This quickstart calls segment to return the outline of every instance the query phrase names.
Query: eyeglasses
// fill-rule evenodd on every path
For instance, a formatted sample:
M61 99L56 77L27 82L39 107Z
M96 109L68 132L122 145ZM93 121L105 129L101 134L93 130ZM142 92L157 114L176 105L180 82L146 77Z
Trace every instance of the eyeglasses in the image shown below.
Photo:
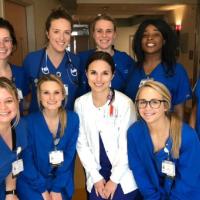
M11 44L12 40L11 38L2 38L4 39L0 39L0 43L5 44L6 45Z
M146 108L149 103L149 105L150 107L156 109L158 109L160 106L162 102L166 102L166 100L150 99L152 100L148 101L144 99L139 99L135 101L137 102L136 103L137 107L141 109Z

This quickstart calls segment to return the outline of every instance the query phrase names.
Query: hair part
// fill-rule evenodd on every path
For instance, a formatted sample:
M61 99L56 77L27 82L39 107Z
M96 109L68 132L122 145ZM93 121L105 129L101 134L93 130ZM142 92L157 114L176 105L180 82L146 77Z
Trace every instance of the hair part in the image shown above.
M182 126L182 122L174 112L173 113L170 111L171 105L171 96L170 92L165 85L157 81L149 80L147 80L147 81L143 83L143 85L139 88L137 93L136 96L135 101L138 100L140 93L143 89L144 88L148 87L153 89L160 94L165 102L166 110L167 108L166 115L170 121L170 137L172 140L172 147L171 152L173 157L177 159L178 157L179 159L179 152L181 144L181 138ZM138 109L137 110L138 112Z
M112 74L114 74L115 70L115 65L112 57L109 53L101 51L97 51L93 53L88 60L86 67L86 72L88 71L89 67L90 64L95 61L100 60L104 61L104 62L108 63L111 69Z
M40 78L37 84L37 98L39 107L41 111L44 109L43 104L42 106L40 97L41 93L41 85L46 82L48 82L48 81L57 83L61 88L64 99L62 103L62 104L58 110L59 120L60 120L61 128L60 132L61 138L64 134L64 133L67 123L67 114L65 109L66 99L66 94L64 86L61 79L58 77L52 74L48 74L50 75L45 75Z
M13 83L12 82L12 81L5 77L0 77L0 88L2 88L9 92L12 96L15 102L17 109L17 113L15 119L12 123L12 127L16 127L20 119L19 103L19 99L17 89Z
M176 51L178 46L178 42L177 37L175 33L172 29L168 23L161 19L147 19L140 24L135 34L132 46L133 50L135 53L137 58L138 64L138 66L142 66L144 62L145 58L145 52L143 51L141 42L142 42L143 35L147 26L151 25L155 26L162 35L165 42L162 48L161 60L162 64L166 67L166 74L170 76L174 74L174 70L173 68L176 63Z

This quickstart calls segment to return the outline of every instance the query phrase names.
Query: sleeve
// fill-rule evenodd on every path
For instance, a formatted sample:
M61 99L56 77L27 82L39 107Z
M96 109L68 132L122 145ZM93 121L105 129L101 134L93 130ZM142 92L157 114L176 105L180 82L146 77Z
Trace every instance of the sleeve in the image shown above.
M93 183L95 183L103 179L99 172L99 167L97 162L96 162L94 157L86 135L86 131L84 128L83 117L84 119L84 113L81 108L81 102L76 100L75 105L75 110L78 114L79 115L80 123L79 134L76 149L77 147L77 151L82 164L87 174L89 174L92 178Z
M129 100L126 105L126 107L125 109L123 105L124 110L123 114L119 121L120 125L118 129L120 131L118 141L119 146L117 151L116 154L117 155L115 161L113 162L114 164L112 167L110 179L114 182L117 183L119 183L124 173L126 173L129 168L128 169L128 164L127 145L127 131L130 125L135 121L136 121L136 113L134 105L132 101L130 100Z
M138 130L134 127L130 127L128 130L128 138L127 136L128 142L128 154L129 166L132 171L133 174L139 189L141 193L145 200L159 200L163 199L161 197L160 191L156 189L152 183L151 177L150 177L145 168L146 167L139 154L138 155L138 151L140 151L140 149L137 149L138 145L143 145L142 142L139 144L135 144L134 136Z
M177 83L177 89L174 95L172 104L175 105L183 103L189 99L193 98L192 97L192 92L190 84L189 78L186 71L183 66L179 64L179 65L175 66L177 67L176 76L179 77L179 81Z
M30 187L31 187L36 190L40 193L43 193L47 188L45 179L36 168L35 166L34 159L35 161L34 154L34 146L33 148L34 143L34 139L30 130L30 129L27 128L28 132L28 147L23 151L22 156L24 163L24 170L22 173L22 175ZM29 126L30 128L30 123Z
M181 146L179 158L177 162L176 171L176 176L174 184L171 191L170 200L180 200L178 199L184 200L191 199L196 200L200 199L200 188L199 184L200 180L200 161L199 157L200 153L200 143L198 139L197 135L190 127L190 131L189 129L187 129L188 133L187 137L182 136L182 146Z
M79 120L77 115L74 115L73 120L71 121L73 124L73 128L71 129L70 140L66 147L64 151L64 164L63 162L62 166L58 167L56 171L56 176L52 184L52 191L57 192L61 192L70 180L71 179L73 179L74 165L76 149L76 145L79 129ZM69 134L68 132L67 134Z

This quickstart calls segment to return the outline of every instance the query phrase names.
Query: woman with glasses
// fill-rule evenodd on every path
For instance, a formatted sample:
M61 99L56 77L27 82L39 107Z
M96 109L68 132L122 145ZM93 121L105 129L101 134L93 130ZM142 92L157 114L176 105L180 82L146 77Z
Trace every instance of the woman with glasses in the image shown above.
M200 153L200 144L196 132L191 127L184 123L174 114L170 112L171 102L171 96L169 91L162 83L150 80L142 85L137 92L135 101L140 118L142 118L131 126L128 131L128 153L129 165L134 174L135 179L139 189L144 198L150 200L172 199L175 200L186 200L190 199L195 200L200 200L200 161L199 157Z
M103 51L109 53L112 57L114 61L115 65L115 75L112 80L111 83L112 88L113 88L122 92L124 92L126 85L128 76L133 67L134 63L134 60L128 55L124 52L118 50L114 48L114 42L116 38L117 34L116 29L116 21L110 16L106 14L101 14L96 17L93 21L92 26L92 33L96 48L87 51L81 52L78 54L80 58L81 66L81 90L80 94L84 94L90 90L90 88L87 81L87 77L85 73L85 70L89 57L97 51Z
M87 190L89 193L89 200L103 200L107 199L120 200L140 200L140 195L137 189L134 178L128 166L127 149L127 141L126 136L129 125L136 120L135 110L132 101L122 93L109 87L114 74L114 63L110 54L106 52L97 51L89 59L86 71L88 82L92 91L78 98L75 102L75 109L79 116L80 120L80 128L77 146L77 151L86 173L87 185Z
M145 81L149 79L155 80L160 82L164 84L169 90L171 94L172 98L172 109L177 113L180 118L183 118L184 110L184 103L189 99L190 99L192 94L188 77L187 73L182 65L177 62L176 58L178 41L174 32L168 24L164 20L158 19L147 19L141 23L134 36L133 49L136 55L137 59L137 64L130 75L125 94L134 100L139 86Z
M29 91L28 85L28 81L25 79L24 70L23 68L9 63L9 59L12 55L16 49L17 45L17 42L14 30L12 25L6 19L0 18L0 77L5 77L9 79L16 85L18 93L19 98L21 102L20 103L20 109L22 113L23 109L22 103L23 97L27 95Z
M47 76L43 76L38 82L37 94L40 111L31 114L27 116L27 123L29 135L30 148L29 151L29 157L27 156L25 160L26 164L24 172L18 181L17 187L19 188L18 193L21 200L70 200L73 194L74 188L73 171L74 173L74 159L76 148L76 143L78 135L79 121L77 114L71 111L66 112L65 107L66 95L64 86L59 78L54 75L49 75Z
M69 47L73 25L72 17L63 8L59 8L52 11L47 18L45 26L46 30L46 37L47 43L44 48L34 52L29 53L24 60L23 65L25 67L26 77L29 81L32 95L29 112L38 111L37 97L36 92L37 83L39 78L44 75L53 74L61 78L65 86L66 94L68 98L66 108L73 111L74 101L78 94L79 84L79 58L66 49Z
M19 99L16 87L10 80L4 77L0 77L0 200L18 200L17 194L16 183L21 173L24 169L24 153L28 145L27 142L27 131L26 126L24 120L20 119L19 104Z

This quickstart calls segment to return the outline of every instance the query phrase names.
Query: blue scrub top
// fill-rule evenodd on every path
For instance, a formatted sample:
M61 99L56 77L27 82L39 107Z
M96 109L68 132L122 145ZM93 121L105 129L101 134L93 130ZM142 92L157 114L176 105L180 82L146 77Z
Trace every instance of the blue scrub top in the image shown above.
M152 141L149 130L147 124L143 120L139 120L132 125L128 130L127 136L128 148L128 156L130 169L132 170L137 184L140 191L145 199L152 200L161 200L168 199L173 200L177 199L186 200L190 199L195 200L200 200L200 161L199 157L200 151L200 143L196 133L190 126L184 123L182 124L181 135L181 144L178 159L174 159L171 153L169 158L175 165L175 175L174 180L164 175L161 171L161 165L162 161L166 160L169 154L163 149L156 153L155 153ZM166 142L165 147L171 152L172 143L169 142L171 139Z
M128 76L135 63L133 59L127 54L124 52L119 51L115 49L114 52L113 58L115 65L115 72L114 77L111 83L112 88L113 88L122 92L124 92L124 91L126 87ZM81 51L78 55L80 59L81 66L80 70L81 78L81 84L80 95L82 95L90 91L90 87L89 87L85 71L86 66L89 58L95 51L95 49L94 49L86 51L82 52Z
M73 110L74 102L78 94L79 84L79 64L80 66L79 58L70 52L66 53L65 54L63 59L58 67L56 69L50 60L47 55L47 64L46 62L46 58L45 49L40 49L40 50L33 52L29 53L26 57L23 63L24 68L25 70L25 74L28 81L31 86L32 98L30 107L29 111L31 112L39 110L37 101L36 88L36 84L39 78L43 75L44 75L45 70L43 70L47 65L49 72L50 73L56 75L60 74L61 72L61 78L64 84L68 86L68 93L66 109ZM73 76L71 72L72 67L77 69L77 76ZM71 60L71 64L68 58L68 54Z
M0 199L5 199L5 179L12 170L12 162L16 160L17 158L16 152L15 150L13 151L9 148L2 138L0 136ZM22 158L24 161L24 152L27 147L28 143L27 136L27 131L26 126L24 120L20 119L19 123L18 124L15 128L16 136L16 148L19 147L23 148L22 149L22 152L20 153L19 158ZM18 176L19 177L21 174Z
M64 155L64 162L57 168L53 168L49 162L49 153L55 149L53 136L49 129L44 117L42 113L38 112L32 113L26 117L29 136L29 141L30 147L26 153L25 164L25 169L19 179L17 184L18 192L20 200L36 200L43 199L41 195L45 190L57 192L61 192L63 195L63 200L65 200L65 193L69 197L71 197L73 193L74 189L74 182L73 178L74 166L74 158L76 150L76 143L78 135L79 129L79 120L78 116L75 112L69 111L67 113L67 125L63 135L60 140L57 146L57 150L62 150Z
M25 76L25 72L23 67L22 66L18 66L11 64L12 78L13 81L17 88L21 90L23 95L24 96L28 95L29 92L28 81Z
M200 139L200 80L197 80L197 82L194 89L194 94L196 98L197 104L196 119L196 127L195 127L199 137Z
M172 106L183 103L192 97L192 93L190 84L189 79L187 73L184 68L181 64L177 63L174 67L174 74L172 75L167 75L166 72L165 67L161 64L160 64L148 75L145 74L143 67L135 66L130 75L126 90L125 89L125 94L131 98L134 102L139 85L142 80L151 79L158 81L164 84L169 90L172 96Z

